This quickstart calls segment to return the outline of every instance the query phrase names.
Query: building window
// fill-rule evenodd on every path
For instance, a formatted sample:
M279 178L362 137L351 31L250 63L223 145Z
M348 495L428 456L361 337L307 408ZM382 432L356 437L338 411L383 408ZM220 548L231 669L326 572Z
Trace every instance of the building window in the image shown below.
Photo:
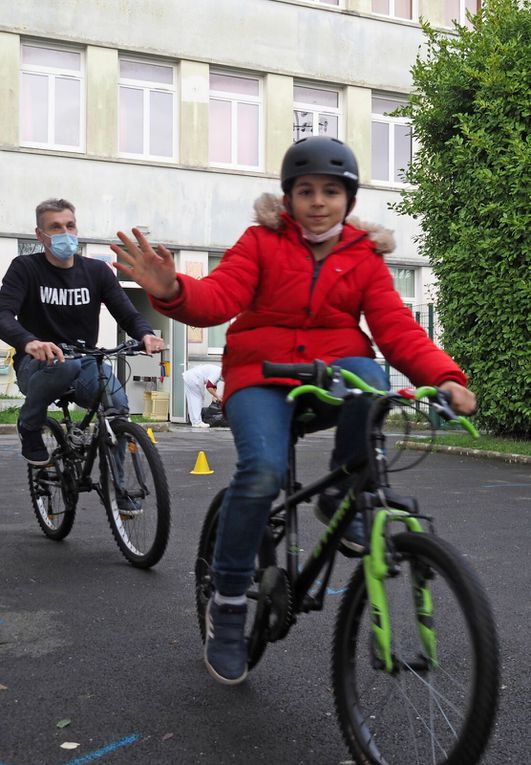
M309 0L314 2L317 4L321 4L325 5L336 6L336 7L340 6L340 1L338 0Z
M125 58L121 58L119 63L120 71L119 94L119 153L124 156L165 160L172 160L175 155L175 69L173 65L148 62Z
M393 278L395 288L403 299L405 304L411 308L415 302L416 292L416 270L412 268L407 268L399 266L389 266L389 269Z
M22 43L21 50L20 138L21 145L79 152L84 150L84 112L83 59L81 51L64 47L51 48L32 43Z
M466 14L467 10L471 15L475 15L480 10L481 4L480 0L444 0L444 23L446 27L453 27L454 22L460 23L470 27L470 23L467 18Z
M218 72L210 72L209 124L209 162L214 165L235 167L243 169L255 169L261 167L261 134L262 84L260 79Z
M207 331L208 355L222 355L224 349L226 332L231 322L229 321L217 326L209 327ZM222 256L218 255L209 255L208 260L208 270L210 274L219 264Z
M383 96L373 96L372 101L372 180L393 184L404 183L404 173L412 159L412 147L411 126L405 118L388 116L390 112L404 105L407 101Z
M29 255L42 252L44 251L44 249L41 242L37 240L18 239L18 255Z
M293 141L312 135L324 135L339 138L340 101L340 94L338 90L319 88L306 85L300 85L294 84L294 104Z
M418 16L418 0L372 0L372 12L378 14L401 19L417 20Z

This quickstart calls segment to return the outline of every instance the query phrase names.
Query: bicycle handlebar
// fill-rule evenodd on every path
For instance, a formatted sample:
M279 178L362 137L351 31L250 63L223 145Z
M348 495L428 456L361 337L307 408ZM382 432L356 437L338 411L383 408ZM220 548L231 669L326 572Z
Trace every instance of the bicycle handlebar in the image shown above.
M395 391L381 391L371 386L355 374L334 365L330 366L319 360L309 363L287 364L264 361L262 370L264 377L303 382L292 389L288 395L288 400L293 402L300 395L311 393L324 402L333 405L341 405L343 401L356 395L368 394L377 397L383 397L396 401L428 399L436 413L451 424L459 424L475 438L479 437L477 430L468 419L455 413L451 407L451 394L434 386L422 386L417 389L412 388Z
M124 342L113 348L88 348L84 341L79 340L75 343L59 343L59 347L63 350L66 358L80 358L87 355L94 356L129 355L136 355L144 352L144 343L132 339Z

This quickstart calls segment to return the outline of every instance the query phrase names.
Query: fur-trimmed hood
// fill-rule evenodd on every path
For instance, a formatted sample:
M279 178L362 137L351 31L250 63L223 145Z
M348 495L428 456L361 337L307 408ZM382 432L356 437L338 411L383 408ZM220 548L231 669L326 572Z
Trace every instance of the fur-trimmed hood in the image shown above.
M254 202L255 222L268 228L276 230L281 226L282 222L281 213L286 212L283 204L283 200L281 196L270 193L264 193ZM372 223L361 222L359 218L352 215L348 217L346 222L363 231L367 231L370 239L374 244L378 252L383 254L392 252L395 248L396 244L392 231L380 225Z

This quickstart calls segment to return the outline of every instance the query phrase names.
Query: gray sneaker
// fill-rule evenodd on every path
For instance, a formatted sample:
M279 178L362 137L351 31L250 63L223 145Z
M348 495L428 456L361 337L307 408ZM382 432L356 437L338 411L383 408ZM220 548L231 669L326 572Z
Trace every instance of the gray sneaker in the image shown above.
M206 634L204 659L209 674L220 683L234 685L241 683L247 677L247 651L244 634L247 609L247 604L239 605L217 604L212 595L207 606L205 618Z
M142 503L126 494L117 498L117 505L121 516L125 519L131 519L142 514Z
M340 493L332 487L324 492L320 495L314 508L314 514L317 519L327 526L340 504L343 498ZM365 551L365 533L363 520L360 514L356 514L340 540L342 544L354 553L361 554Z

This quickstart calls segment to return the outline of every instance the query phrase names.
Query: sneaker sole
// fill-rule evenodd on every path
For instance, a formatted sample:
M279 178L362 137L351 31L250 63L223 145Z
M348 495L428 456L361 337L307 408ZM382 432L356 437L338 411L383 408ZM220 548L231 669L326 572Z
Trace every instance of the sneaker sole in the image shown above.
M243 682L246 678L248 674L248 670L246 666L244 673L240 677L233 679L226 678L220 675L212 666L209 662L207 656L206 649L206 645L205 643L204 659L207 671L211 677L221 684L228 685L237 685Z
M37 460L29 458L22 453L22 457L25 459L28 464L37 467L42 467L51 464L51 457L48 453L46 460ZM16 428L17 435L21 444L22 444L22 438L19 431L18 426Z

